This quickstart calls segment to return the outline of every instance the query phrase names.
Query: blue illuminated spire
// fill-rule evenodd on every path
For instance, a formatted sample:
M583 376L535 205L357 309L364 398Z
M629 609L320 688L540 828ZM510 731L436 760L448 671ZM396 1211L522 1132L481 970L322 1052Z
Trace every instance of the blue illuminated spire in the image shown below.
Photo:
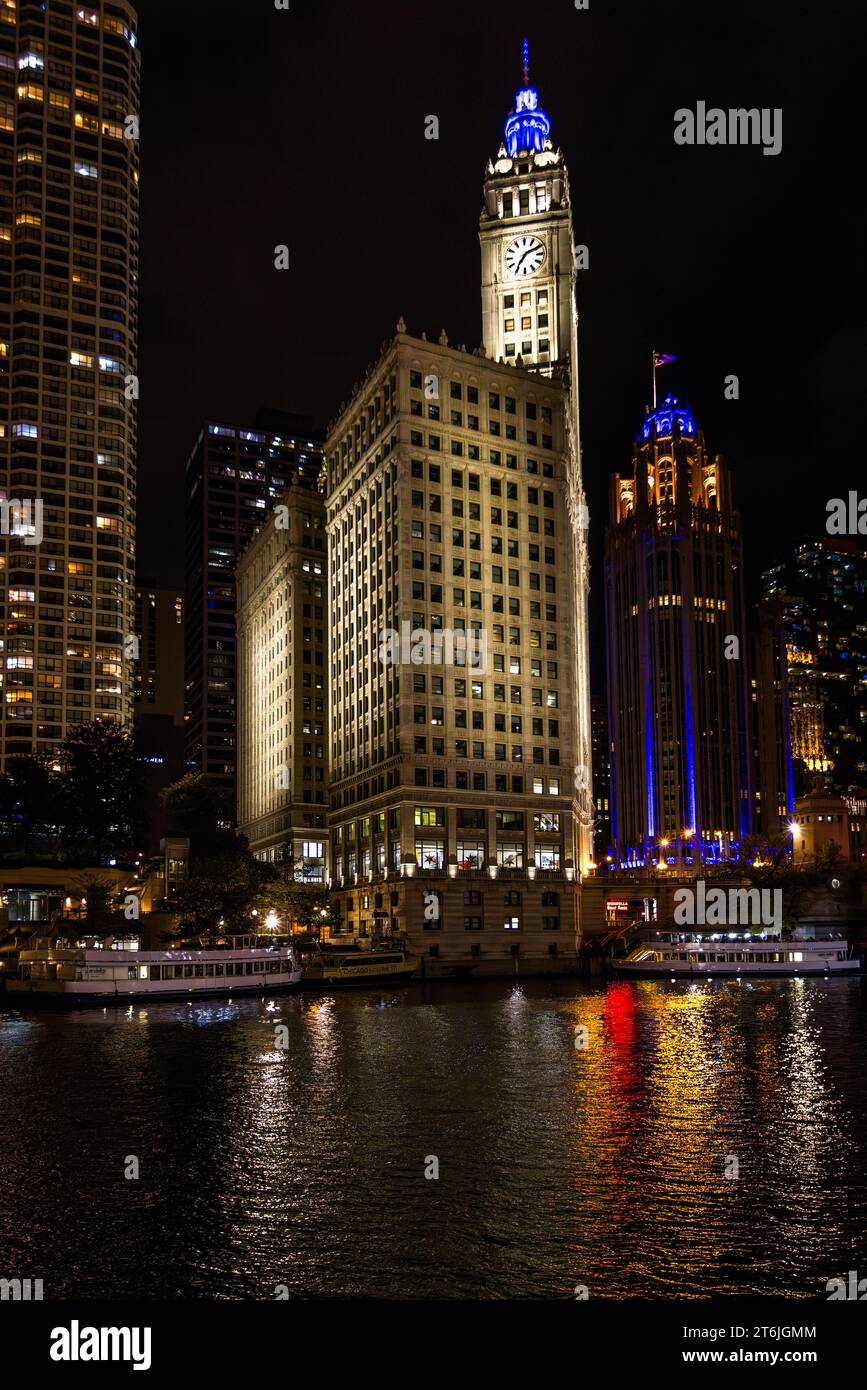
M643 439L649 439L654 427L657 437L664 438L672 435L676 423L679 427L681 435L693 437L696 433L695 423L688 404L680 404L677 397L669 393L658 407L646 415L643 424Z
M541 151L546 143L550 129L550 119L539 106L538 92L529 82L529 44L526 38L523 43L523 86L516 94L514 110L507 116L504 127L506 147L509 155L513 157L525 151Z

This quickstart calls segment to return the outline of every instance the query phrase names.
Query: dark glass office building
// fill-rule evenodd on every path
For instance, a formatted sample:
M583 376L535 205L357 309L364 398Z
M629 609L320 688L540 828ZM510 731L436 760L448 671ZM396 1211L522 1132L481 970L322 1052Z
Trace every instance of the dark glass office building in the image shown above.
M309 419L275 411L261 411L249 428L210 422L203 427L186 467L185 770L204 772L226 790L234 805L237 731L236 670L236 562L276 497L298 480L316 488L322 469L322 448Z
M805 538L785 560L763 573L763 591L781 605L786 642L792 729L792 749L796 796L805 795L815 774L825 774L830 788L843 794L867 786L867 552L857 541L842 537Z

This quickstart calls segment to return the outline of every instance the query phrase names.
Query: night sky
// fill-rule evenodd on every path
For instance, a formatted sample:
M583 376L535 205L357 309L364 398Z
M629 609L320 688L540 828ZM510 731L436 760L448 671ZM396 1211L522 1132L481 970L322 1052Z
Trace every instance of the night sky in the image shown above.
M409 331L475 347L481 341L478 224L485 162L497 149L519 80L521 40L531 40L531 76L569 165L576 240L589 246L590 268L579 276L582 431L594 561L601 555L610 473L625 466L650 393L650 349L679 355L658 381L688 396L711 449L729 457L753 577L801 534L824 531L826 500L866 486L860 433L865 355L863 279L863 78L854 31L862 0L817 3L595 0L581 13L567 0L349 4L292 0L286 13L267 0L140 0L143 110L142 136L140 569L170 584L183 580L183 467L204 419L248 424L261 404L310 415L324 427L403 314ZM783 107L783 153L771 158L755 147L679 147L673 142L674 110L701 100L723 107ZM740 401L725 401L722 382L732 372L740 378ZM275 271L273 247L290 246L291 270ZM440 140L423 138L428 114L440 117ZM602 580L597 567L591 579L597 604Z

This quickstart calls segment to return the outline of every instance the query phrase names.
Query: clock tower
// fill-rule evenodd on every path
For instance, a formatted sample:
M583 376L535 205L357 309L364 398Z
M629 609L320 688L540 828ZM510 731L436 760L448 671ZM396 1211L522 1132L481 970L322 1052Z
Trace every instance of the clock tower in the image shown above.
M583 873L593 861L592 826L593 819L588 621L589 563L587 542L589 517L583 485L579 420L576 291L577 260L572 224L568 174L563 153L549 141L550 120L540 106L538 91L530 84L528 42L523 43L523 81L504 125L504 137L495 159L488 162L484 184L484 205L480 222L483 345L486 354L493 359L564 381L567 386L565 421L565 500L571 539L570 595L574 617L575 712L578 763L574 772L575 807L580 827L580 866Z
M574 246L567 170L562 152L551 147L549 118L540 107L538 92L529 83L528 44L524 42L524 81L515 98L515 109L506 117L503 140L495 160L488 162L484 187L485 204L481 218L483 342L490 357L535 368L549 377L556 365L568 366L572 360L574 317Z

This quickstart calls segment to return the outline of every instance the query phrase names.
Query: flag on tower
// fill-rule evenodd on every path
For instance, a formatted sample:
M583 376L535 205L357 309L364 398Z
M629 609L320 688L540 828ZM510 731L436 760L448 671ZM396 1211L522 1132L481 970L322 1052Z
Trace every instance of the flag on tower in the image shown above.
M659 366L664 365L677 360L675 354L669 354L659 353L653 350L652 355L653 406L655 411L657 404L656 371Z

